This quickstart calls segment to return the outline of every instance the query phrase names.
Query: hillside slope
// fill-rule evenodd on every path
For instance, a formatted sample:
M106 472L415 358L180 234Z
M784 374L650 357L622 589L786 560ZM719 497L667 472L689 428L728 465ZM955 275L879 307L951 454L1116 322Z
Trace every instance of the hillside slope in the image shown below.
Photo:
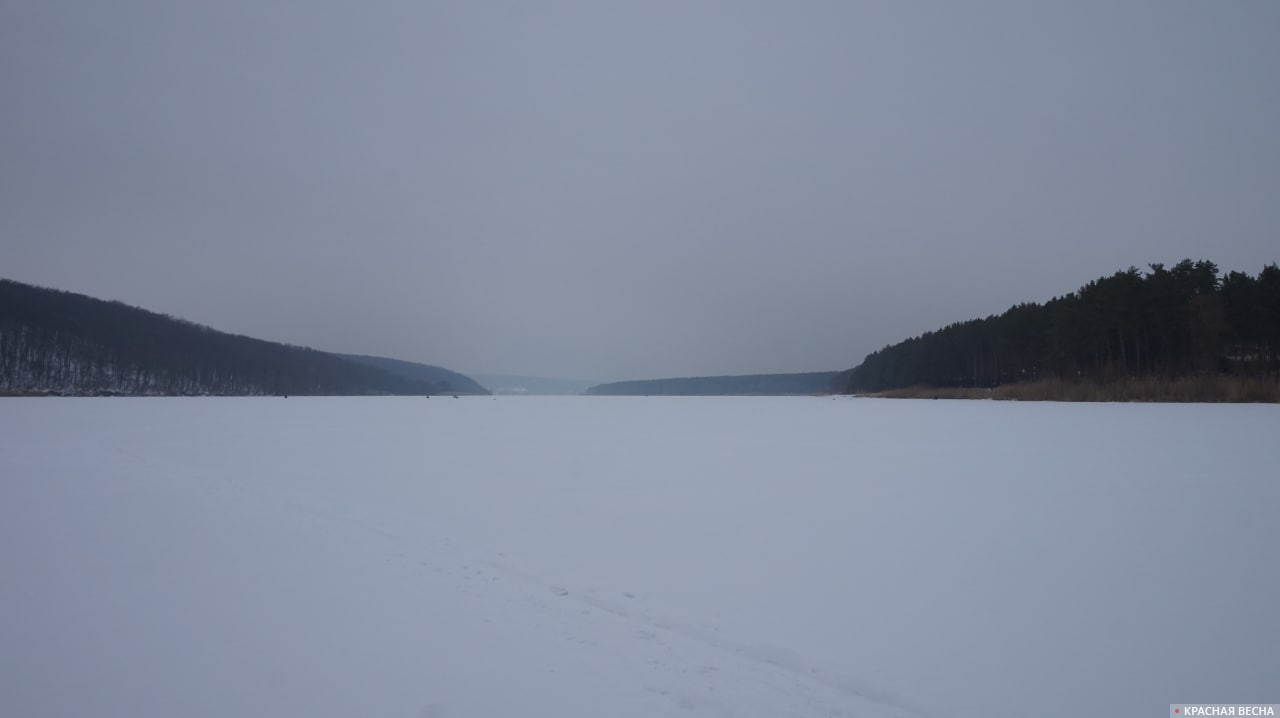
M470 377L441 367L413 362L383 357L349 354L339 354L343 359L364 365L374 367L409 380L430 382L438 387L442 393L467 394L490 394L486 388Z
M371 395L444 393L434 382L398 376L375 367L354 363L329 353L232 334L118 302L0 279L0 391L73 394L176 395L210 394L215 395Z

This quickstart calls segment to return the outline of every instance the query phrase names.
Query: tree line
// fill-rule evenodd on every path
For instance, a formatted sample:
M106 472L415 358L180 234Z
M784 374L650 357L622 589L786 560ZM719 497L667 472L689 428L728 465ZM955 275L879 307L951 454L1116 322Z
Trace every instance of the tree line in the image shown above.
M1170 267L1153 263L1145 273L1135 267L1092 281L1074 292L1044 302L1019 304L998 315L956 323L871 353L856 367L837 376L836 389L853 393L874 392L921 385L939 387L988 387L1044 379L1085 380L1107 382L1130 378L1174 379L1209 374L1276 377L1280 370L1280 270L1275 263L1266 265L1257 276L1233 271L1221 277L1216 263L1186 259Z
M0 390L11 392L51 392L69 394L180 395L311 395L424 394L441 393L442 388L431 382L398 375L321 351L219 332L194 323L112 301L0 279Z

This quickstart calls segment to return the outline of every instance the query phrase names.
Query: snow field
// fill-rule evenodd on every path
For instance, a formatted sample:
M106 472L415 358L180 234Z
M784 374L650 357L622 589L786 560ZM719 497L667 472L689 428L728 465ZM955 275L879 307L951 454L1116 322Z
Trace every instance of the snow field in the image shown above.
M1280 577L1276 572L1280 409L1270 406L1100 405L777 398L474 397L470 398L10 399L0 406L0 714L31 716L621 716L1069 716L1084 699L1117 715L1162 710L1171 700L1273 702L1280 687Z

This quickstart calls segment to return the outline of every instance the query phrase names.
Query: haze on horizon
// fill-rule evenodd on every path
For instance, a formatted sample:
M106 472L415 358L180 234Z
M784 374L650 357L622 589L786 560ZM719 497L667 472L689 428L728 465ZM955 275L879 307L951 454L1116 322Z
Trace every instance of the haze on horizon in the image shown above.
M1029 300L1043 301L1117 269L1191 257L1253 274L1280 257L1280 4L1272 2L889 3L461 2L19 2L0 10L0 276L122 301L234 332L329 350L396 357L462 371L608 380L845 369L887 343Z

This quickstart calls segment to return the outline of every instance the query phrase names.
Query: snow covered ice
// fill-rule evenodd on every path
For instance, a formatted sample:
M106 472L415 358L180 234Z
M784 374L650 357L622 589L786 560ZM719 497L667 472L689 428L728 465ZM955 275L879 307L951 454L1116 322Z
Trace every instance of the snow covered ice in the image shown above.
M1156 715L1174 700L1264 702L1280 701L1280 481L1280 407L906 401L803 397L763 398L476 397L459 399L294 397L241 399L12 399L0 401L0 716L558 716L898 716L1073 716L1084 703L1110 715Z

